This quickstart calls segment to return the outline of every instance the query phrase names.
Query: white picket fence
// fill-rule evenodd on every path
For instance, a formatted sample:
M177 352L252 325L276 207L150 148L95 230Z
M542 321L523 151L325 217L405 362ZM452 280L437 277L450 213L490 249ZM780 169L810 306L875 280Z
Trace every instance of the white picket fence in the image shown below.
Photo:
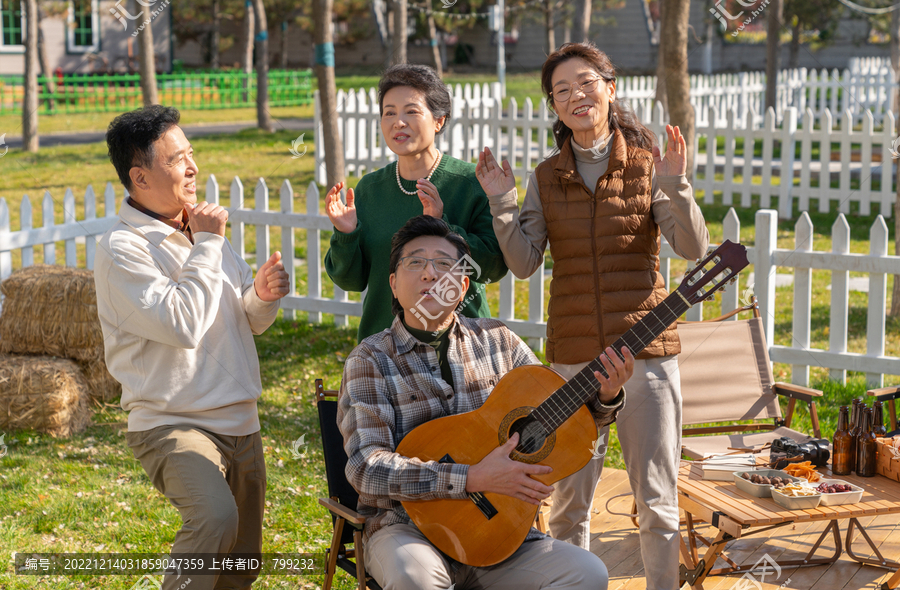
M810 365L828 368L835 379L843 379L847 370L865 372L871 385L881 385L883 374L900 375L900 358L884 355L887 274L900 274L900 257L887 255L888 231L883 218L879 216L870 233L871 249L868 255L849 254L849 228L843 214L839 215L832 229L833 249L829 252L812 251L812 226L807 215L802 215L795 228L796 246L792 249L777 248L777 212L763 209L756 214L754 246L747 247L755 275L754 290L759 300L772 360L793 365L792 381L803 385L808 383ZM273 203L264 179L259 179L254 188L254 208L245 207L244 184L235 176L229 188L231 242L240 255L261 267L271 254L270 229L280 228L281 243L273 246L281 251L295 289L297 266L307 267L307 292L293 292L282 301L285 318L294 320L296 311L306 311L310 322L322 322L322 314L334 314L335 324L347 326L349 316L361 316L362 303L349 300L347 294L335 285L332 297L323 297L323 286L330 282L323 268L322 232L334 229L320 209L321 195L314 182L305 190L305 206L286 179L280 186L278 197ZM56 263L55 253L58 242L64 245L66 267L79 265L79 243L85 243L83 263L92 269L98 238L116 222L116 191L110 183L104 191L105 215L97 218L96 196L90 185L85 193L85 219L75 219L75 196L69 189L63 199L64 223L53 224L58 204L48 192L42 199L43 227L33 228L30 198L24 197L20 206L20 228L12 230L7 202L0 198L0 279L8 277L13 270L13 252L21 252L21 266L34 265L34 247L43 248L43 262ZM498 318L537 349L546 333L544 290L547 275L541 270L528 279L528 318L515 317L515 278L510 274L500 281ZM866 336L867 353L847 353L849 311L848 280L850 271L866 273L869 278L868 320ZM831 271L830 341L828 350L810 349L810 323L812 315L811 272L820 269ZM774 311L777 304L775 284L776 269L790 269L794 272L792 345L774 345ZM751 269L742 272L738 285L722 294L722 312L737 308ZM670 276L671 261L677 256L667 243L662 244L660 267L668 285L675 287L681 278ZM723 221L724 238L739 242L740 224L733 208ZM306 229L306 260L295 260L295 229ZM206 201L220 203L220 189L212 174L206 184ZM245 240L247 225L255 229L256 252L246 253ZM702 305L695 305L687 314L688 319L701 319Z
M774 120L780 125L791 108L802 115L811 111L813 123L818 123L829 114L850 112L851 124L860 125L871 117L876 127L890 127L885 120L892 111L891 105L894 76L889 61L875 58L856 58L843 70L809 70L802 68L779 71ZM517 101L511 100L505 117L498 105L501 90L500 83L455 85L452 89L453 111L449 127L438 139L439 147L455 157L470 156L483 147L481 129L485 124L491 127L485 139L499 137L496 143L521 153L527 161L540 162L552 137L546 134L555 119L542 100L536 110L532 101L526 99L521 116ZM710 129L758 128L765 123L765 75L762 71L690 76L690 101L695 110L696 127ZM376 88L337 92L337 105L340 130L346 152L345 159L349 171L362 175L364 171L383 166L394 159L394 155L384 148L380 130ZM655 112L656 76L623 76L617 80L617 99L625 100L644 122L649 121ZM316 180L320 185L326 182L323 147L320 141L316 146ZM538 139L528 151L522 144L525 129L537 129ZM507 138L508 130L500 137L495 134L512 125L523 133L512 139ZM320 129L321 119L318 94L315 96L315 128Z
M890 218L895 197L891 144L894 139L894 113L882 113L882 127L877 130L875 113L863 111L861 131L854 130L855 115L849 108L838 114L825 107L818 116L810 106L800 112L794 107L785 107L780 128L773 108L760 117L753 106L742 117L735 110L721 111L713 104L704 111L694 109L697 116L693 149L695 189L703 190L705 203L713 203L715 193L720 193L723 204L750 207L756 195L762 208L770 208L774 196L783 219L789 218L796 199L801 211L808 210L811 199L818 201L819 212L827 212L837 200L840 212L849 213L851 201L859 204L860 215L870 215L872 203L879 205L878 213ZM505 112L493 98L487 85L454 89L453 114L445 132L435 138L439 150L466 161L474 161L485 145L508 162L525 187L534 168L552 152L552 126L555 120L543 99L536 109L528 97L520 115L518 102L511 98ZM360 175L394 161L396 155L383 145L375 89L339 94L339 126L348 174ZM661 105L647 102L640 106L639 117L664 145L666 120ZM323 144L316 142L316 181L323 185L326 181ZM786 171L799 182L772 182L772 178L786 179ZM718 140L723 140L723 155L717 155ZM317 96L315 116L318 125L320 114ZM831 143L839 144L839 152L832 153ZM800 159L795 158L796 145L800 145ZM743 141L743 150L737 151L737 140ZM755 147L761 147L761 157L755 157ZM705 149L700 150L701 137L706 139ZM780 158L772 158L780 146ZM722 180L716 180L716 172L723 174ZM831 187L832 180L839 182L836 188Z

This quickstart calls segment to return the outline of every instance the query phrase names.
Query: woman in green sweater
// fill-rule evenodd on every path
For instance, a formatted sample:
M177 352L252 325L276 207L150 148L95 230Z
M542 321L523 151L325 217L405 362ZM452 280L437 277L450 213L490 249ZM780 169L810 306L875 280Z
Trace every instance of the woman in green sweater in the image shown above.
M435 145L435 137L443 131L449 121L452 103L447 87L430 67L420 65L400 64L387 69L379 83L379 103L382 135L386 146L398 156L397 161L364 176L355 189L348 189L345 205L339 195L345 183L338 183L326 195L326 211L335 228L325 260L326 271L336 285L347 291L367 291L358 333L358 341L390 327L393 320L389 262L392 236L411 218L423 214L442 219L469 243L472 257L481 272L470 277L470 287L461 312L468 317L490 317L483 284L497 281L508 272L493 227L489 203L475 175L475 165L441 153Z

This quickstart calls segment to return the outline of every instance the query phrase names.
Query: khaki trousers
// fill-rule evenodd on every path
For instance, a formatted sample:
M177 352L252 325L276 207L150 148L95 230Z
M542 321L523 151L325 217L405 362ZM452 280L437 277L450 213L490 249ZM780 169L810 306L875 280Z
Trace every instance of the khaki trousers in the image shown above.
M378 530L365 544L364 560L367 571L386 590L447 590L455 586L455 590L526 590L549 589L606 590L608 586L608 570L599 557L564 542L549 538L525 542L514 554L495 566L479 567L468 566L452 560L435 548L414 525L394 524Z
M259 432L244 436L225 436L188 426L162 426L150 430L126 433L127 443L155 486L180 513L183 525L176 534L172 548L172 554L200 553L209 554L262 553L262 528L266 479L263 447ZM190 582L190 590L249 590L259 571L238 574L194 575ZM166 575L161 590L177 590L186 580L186 576Z
M639 518L641 551L647 590L673 590L678 588L678 556L679 510L677 498L677 477L681 445L681 394L677 357L636 360L633 376L626 384L626 401L617 418L617 431L631 488L636 501ZM584 548L590 549L590 519L594 494L602 475L603 459L592 459L580 471L556 483L549 522L550 534L554 537ZM568 380L588 364L562 365L554 363L550 366ZM608 427L600 430L599 435L608 444L609 431ZM598 446L598 452L605 456L607 444Z

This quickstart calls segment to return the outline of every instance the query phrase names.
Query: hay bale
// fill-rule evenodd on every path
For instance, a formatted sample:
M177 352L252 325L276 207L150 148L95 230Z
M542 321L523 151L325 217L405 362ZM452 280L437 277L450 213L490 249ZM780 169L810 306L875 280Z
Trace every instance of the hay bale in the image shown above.
M103 339L97 309L93 271L50 265L36 265L21 269L13 274L0 285L0 291L5 297L0 315L0 353L46 355L70 358L85 361L95 361L103 358Z
M56 436L69 436L84 430L91 421L90 398L88 387L80 367L72 360L49 357L17 356L0 356L0 430L33 429Z
M94 361L80 361L79 363L88 386L89 391L92 398L101 402L111 402L120 396L122 392L121 384L115 380L108 370L104 360L98 360Z

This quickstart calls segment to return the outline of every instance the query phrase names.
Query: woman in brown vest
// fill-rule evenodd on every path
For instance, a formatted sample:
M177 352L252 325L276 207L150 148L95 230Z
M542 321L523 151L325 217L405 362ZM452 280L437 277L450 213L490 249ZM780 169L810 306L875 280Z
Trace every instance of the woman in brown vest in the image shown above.
M476 175L489 198L495 231L509 269L521 280L544 268L544 251L548 243L554 263L550 293L546 356L552 367L569 380L667 296L665 281L659 271L660 232L679 255L692 260L704 256L710 238L686 177L686 144L678 128L667 126L668 146L663 157L652 134L616 97L615 69L607 56L590 43L566 44L549 56L542 68L542 88L558 120L553 127L558 152L540 164L530 178L523 205L519 212L514 176L507 161L501 167L487 147L480 156ZM677 589L679 516L676 490L677 468L680 457L681 401L677 356L681 346L673 325L638 354L633 376L627 384L627 402L619 416L617 430L639 515L642 554L648 590ZM608 431L602 431L595 459L579 472L557 483L549 525L552 536L589 549L589 521L594 492L600 479Z

